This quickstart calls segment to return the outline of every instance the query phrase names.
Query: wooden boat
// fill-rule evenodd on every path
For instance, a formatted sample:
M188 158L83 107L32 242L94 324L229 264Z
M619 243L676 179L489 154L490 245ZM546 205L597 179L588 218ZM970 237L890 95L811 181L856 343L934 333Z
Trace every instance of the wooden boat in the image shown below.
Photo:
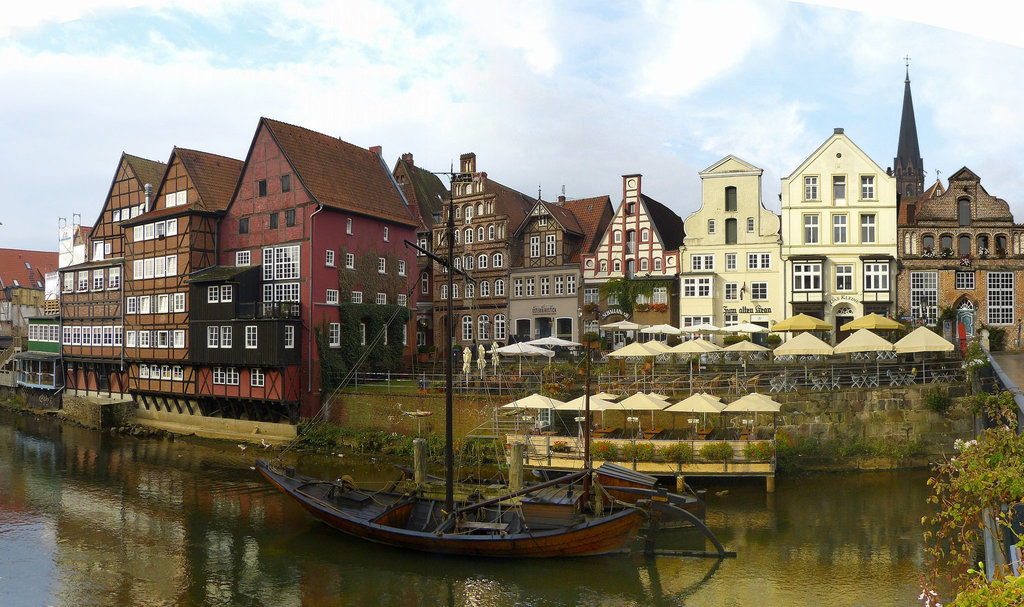
M259 459L256 466L260 473L319 520L347 534L380 544L429 552L470 556L531 558L591 556L628 551L646 519L646 511L633 505L614 505L597 515L587 512L584 493L578 486L584 475L578 474L537 485L524 490L475 504L455 503L455 509L447 512L443 500L385 491L375 492L359 489L345 483L324 481L296 474L292 469L279 470Z

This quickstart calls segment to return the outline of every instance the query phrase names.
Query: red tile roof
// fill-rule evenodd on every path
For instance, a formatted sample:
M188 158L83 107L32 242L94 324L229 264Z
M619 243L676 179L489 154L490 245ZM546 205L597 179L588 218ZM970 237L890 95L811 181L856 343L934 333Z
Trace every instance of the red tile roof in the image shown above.
M42 288L45 282L44 277L46 273L56 271L58 267L58 252L35 251L0 248L0 289L15 286L15 280L18 286L36 288Z
M155 192L163 178L167 166L162 162L154 161L124 153L123 154L124 159L131 168L139 182L141 187L148 183L152 185Z
M580 254L592 254L596 249L607 227L614 216L614 212L609 195L573 200L568 200L564 203L564 207L572 212L578 221L584 240L580 249Z
M416 227L420 224L412 215L403 196L380 157L377 153L354 145L337 138L297 126L262 117L260 126L265 125L294 169L299 180L314 199L325 206Z
M175 148L174 153L181 162L188 174L200 198L199 206L211 211L226 210L234 192L243 168L243 162L239 160L201 151L179 148Z

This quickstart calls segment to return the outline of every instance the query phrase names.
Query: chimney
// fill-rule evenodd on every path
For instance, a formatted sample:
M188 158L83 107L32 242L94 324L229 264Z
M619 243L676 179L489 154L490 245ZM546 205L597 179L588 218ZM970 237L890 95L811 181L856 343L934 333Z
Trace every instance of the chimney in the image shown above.
M560 205L564 205L566 198L564 194L560 194L557 198L557 204Z
M414 165L414 161L413 154L411 153L403 153L401 156L401 160L410 164L410 165Z
M373 146L369 148L369 152L370 151L379 157L382 155L382 150L381 146L377 145L379 146Z
M144 198L145 206L146 211L150 210L151 196L153 187L152 184L147 183L144 185L145 199Z
M460 172L467 173L476 173L476 154L471 152L460 155Z
M836 127L835 129L834 127L834 134L844 134L844 128L840 127Z

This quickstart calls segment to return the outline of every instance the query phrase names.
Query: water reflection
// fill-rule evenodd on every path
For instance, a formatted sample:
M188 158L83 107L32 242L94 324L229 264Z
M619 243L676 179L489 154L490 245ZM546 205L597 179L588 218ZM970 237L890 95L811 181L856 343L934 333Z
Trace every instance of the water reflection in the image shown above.
M779 493L768 497L760 482L712 486L708 523L729 549L739 551L739 558L721 561L637 555L560 561L486 561L404 552L347 538L317 523L250 471L253 453L217 443L133 439L56 425L51 420L0 412L0 605L451 605L455 606L554 605L905 605L913 602L923 558L918 524L924 509L925 472L825 475L779 482ZM387 463L310 457L301 464L322 474L390 475Z

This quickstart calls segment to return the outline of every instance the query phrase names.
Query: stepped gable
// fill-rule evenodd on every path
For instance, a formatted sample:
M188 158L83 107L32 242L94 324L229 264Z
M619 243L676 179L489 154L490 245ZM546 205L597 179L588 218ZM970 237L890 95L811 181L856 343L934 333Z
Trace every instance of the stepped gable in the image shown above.
M419 224L410 211L405 200L379 155L375 152L309 129L262 117L262 122L268 129L309 194L318 202L328 207L415 227Z

